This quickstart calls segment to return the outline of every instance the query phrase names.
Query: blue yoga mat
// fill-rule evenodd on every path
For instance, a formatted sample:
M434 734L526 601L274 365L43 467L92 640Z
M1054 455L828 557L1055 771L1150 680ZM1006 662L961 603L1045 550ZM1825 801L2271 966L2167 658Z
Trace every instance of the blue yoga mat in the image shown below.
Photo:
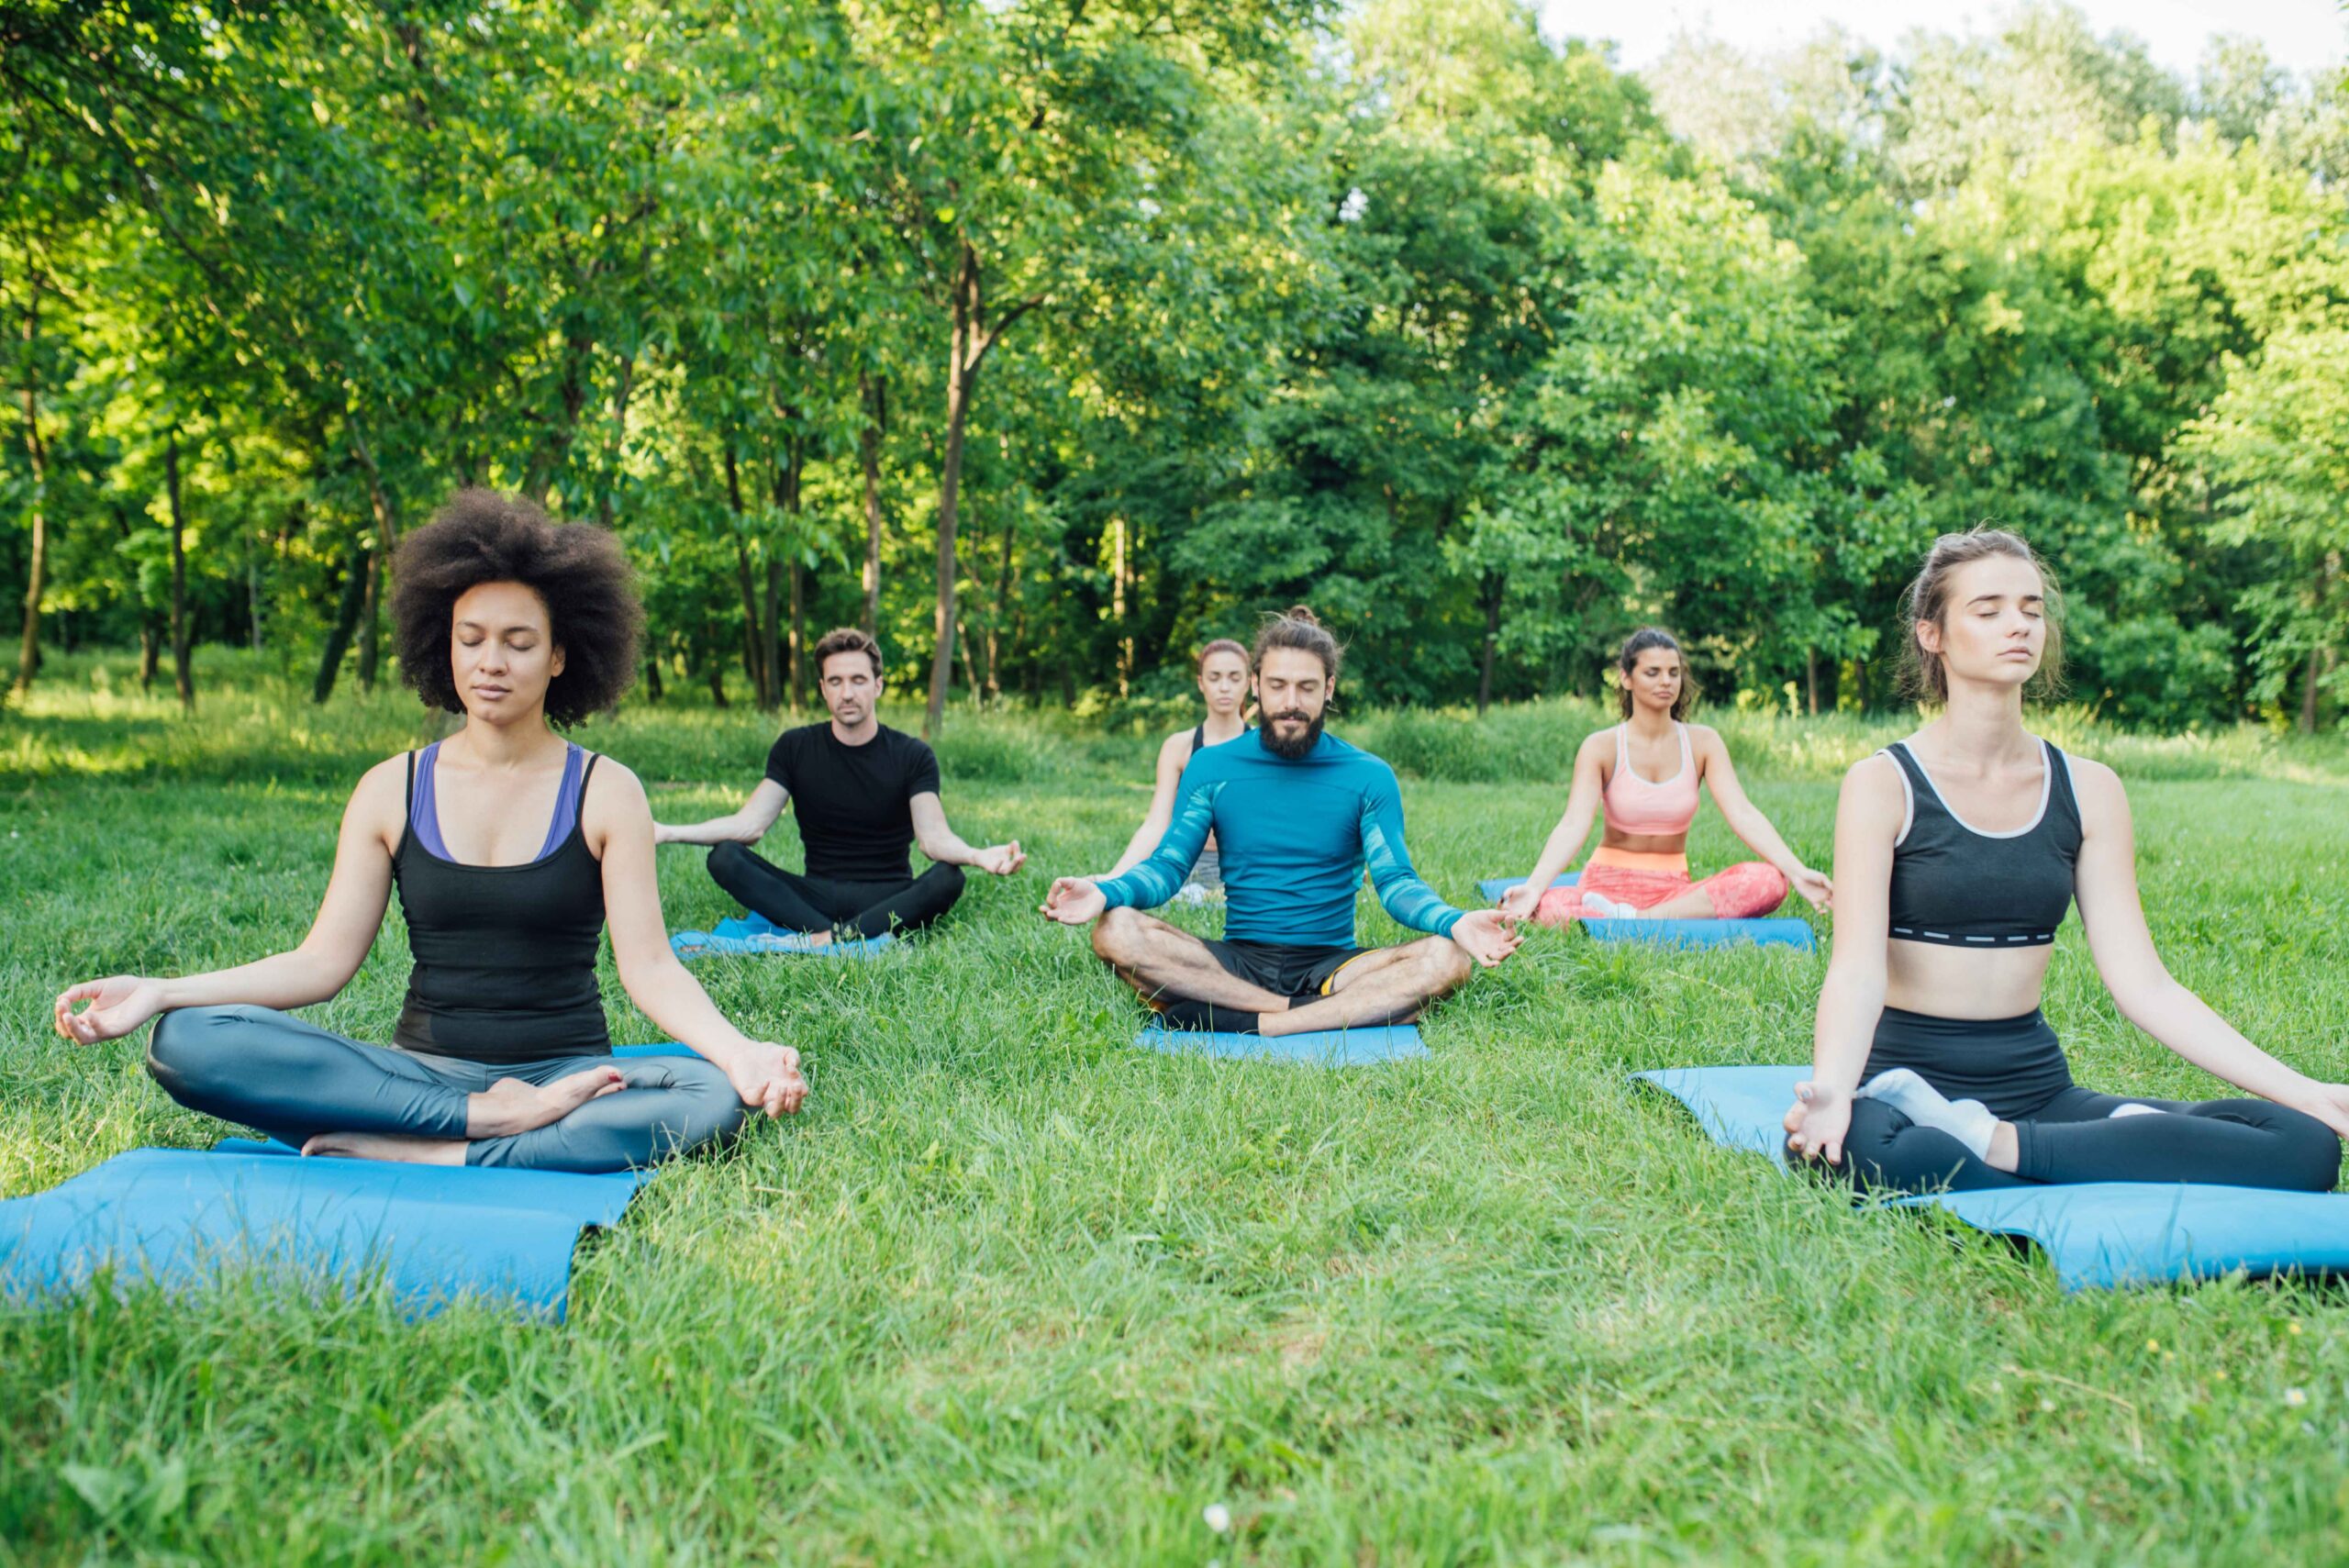
M1579 922L1595 940L1612 942L1644 942L1685 948L1714 947L1747 942L1762 946L1783 946L1803 951L1815 951L1816 938L1809 923L1798 918L1758 918L1753 919L1630 920L1584 920ZM1486 879L1477 884L1486 897L1497 901L1508 890L1524 884L1525 878ZM1553 887L1575 885L1575 873L1568 873L1553 881Z
M346 1159L304 1159L282 1143L230 1139L207 1151L146 1149L117 1155L48 1191L0 1203L0 1299L35 1299L80 1289L103 1267L173 1287L195 1286L217 1272L256 1269L342 1288L381 1274L405 1314L422 1318L467 1296L507 1305L525 1316L561 1321L565 1313L573 1252L583 1229L614 1225L651 1172L596 1174L428 1166ZM616 1056L691 1055L682 1045L618 1047Z
M2065 1288L2113 1287L2210 1278L2241 1270L2251 1275L2349 1273L2349 1195L2297 1193L2195 1184L2103 1183L2041 1185L1895 1199L1889 1207L1937 1206L1984 1232L2027 1239L2045 1251ZM1783 1118L1808 1067L1746 1066L1664 1070L1634 1074L1684 1103L1711 1137L1729 1147L1760 1152L1783 1164Z
M672 949L685 962L711 956L796 956L847 960L868 959L894 946L896 939L889 934L854 940L812 944L805 934L778 928L763 917L754 914L721 921L714 931L681 930L671 935Z
M1331 1067L1360 1066L1430 1056L1416 1026L1406 1024L1342 1030L1326 1030L1273 1038L1257 1035L1147 1027L1139 1032L1134 1042L1140 1047L1173 1055L1197 1055L1220 1059L1270 1061Z

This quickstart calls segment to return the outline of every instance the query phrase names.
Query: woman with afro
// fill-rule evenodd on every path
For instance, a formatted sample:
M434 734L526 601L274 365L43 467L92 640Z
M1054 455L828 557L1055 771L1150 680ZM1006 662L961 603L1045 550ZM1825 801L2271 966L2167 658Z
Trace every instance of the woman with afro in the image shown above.
M259 1129L308 1154L579 1172L638 1168L736 1134L750 1111L796 1112L807 1091L795 1050L746 1038L718 1012L670 950L658 896L651 817L641 784L627 768L585 751L556 731L615 703L633 673L641 614L622 552L609 533L585 525L556 526L531 504L473 489L404 541L395 560L395 615L403 674L428 706L464 716L453 736L376 764L357 784L342 820L333 871L316 921L300 946L236 968L165 980L124 974L75 985L56 999L58 1032L84 1044L121 1037L154 1018L147 1066L175 1101L204 1113ZM354 1041L290 1015L337 995L366 959L396 888L415 962L391 1046ZM698 1057L613 1059L596 975L596 950L607 925L620 983L644 1014Z

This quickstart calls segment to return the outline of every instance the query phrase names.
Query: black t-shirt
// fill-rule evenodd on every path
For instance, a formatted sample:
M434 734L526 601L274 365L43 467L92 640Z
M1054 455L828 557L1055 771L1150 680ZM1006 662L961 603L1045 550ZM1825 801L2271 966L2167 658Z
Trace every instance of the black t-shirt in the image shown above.
M859 747L842 744L825 722L785 731L771 749L764 775L783 786L796 800L807 875L837 881L875 883L911 880L907 851L914 838L909 802L915 795L940 791L940 773L933 751L923 740L882 725L872 740Z

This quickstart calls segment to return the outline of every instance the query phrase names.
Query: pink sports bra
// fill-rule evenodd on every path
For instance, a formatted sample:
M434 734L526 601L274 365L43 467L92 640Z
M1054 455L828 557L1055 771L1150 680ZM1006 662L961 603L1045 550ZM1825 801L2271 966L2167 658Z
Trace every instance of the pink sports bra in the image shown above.
M1638 777L1630 764L1626 741L1628 725L1617 726L1618 762L1601 799L1607 827L1625 835L1656 837L1686 834L1692 825L1698 806L1698 783L1686 725L1676 723L1681 752L1681 768L1670 780L1658 784Z

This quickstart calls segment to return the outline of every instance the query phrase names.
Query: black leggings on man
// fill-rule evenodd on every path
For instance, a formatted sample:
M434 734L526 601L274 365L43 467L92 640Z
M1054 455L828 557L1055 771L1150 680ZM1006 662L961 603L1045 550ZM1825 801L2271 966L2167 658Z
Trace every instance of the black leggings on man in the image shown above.
M1943 1019L1887 1007L1879 1022L1864 1080L1893 1068L1909 1067L1949 1099L1977 1099L2017 1130L2018 1169L2012 1173L1998 1171L1947 1132L1917 1124L1879 1099L1856 1099L1844 1143L1843 1173L1862 1190L1909 1192L1960 1191L2090 1182L2195 1183L2325 1193L2335 1186L2342 1159L2342 1141L2325 1124L2302 1112L2257 1098L2185 1102L2099 1094L2074 1084L2054 1031L2038 1012L1999 1021ZM2134 1106L2163 1114L2113 1113Z
M959 899L966 880L960 866L934 863L918 879L874 883L835 881L807 876L779 868L740 843L724 843L711 850L707 867L715 882L746 907L784 929L810 934L829 930L846 938L864 938L920 929L944 916Z

